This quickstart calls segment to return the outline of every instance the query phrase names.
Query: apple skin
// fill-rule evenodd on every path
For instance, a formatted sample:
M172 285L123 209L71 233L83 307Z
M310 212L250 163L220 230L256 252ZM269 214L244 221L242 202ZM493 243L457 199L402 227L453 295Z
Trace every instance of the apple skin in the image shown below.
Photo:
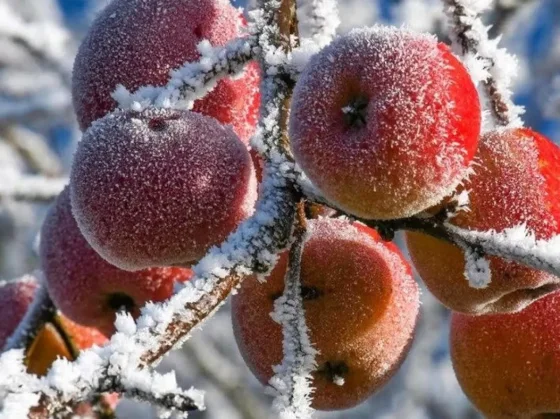
M430 35L418 34L404 29L376 26L372 28L358 29L338 38L314 57L298 79L293 95L289 127L292 150L296 161L326 198L348 213L367 219L393 219L411 216L437 204L457 187L466 174L477 148L481 124L479 98L468 72L446 46Z
M53 324L47 322L38 333L26 354L27 372L42 376L46 375L52 364L56 359L60 357L68 359L72 359L70 351L68 347ZM76 323L61 315L59 315L60 322L77 350L87 349L94 345L102 345L108 341L108 338L96 328L83 326Z
M375 231L357 223L351 225L345 220L322 218L308 222L310 236L304 247L301 266L301 279L305 313L311 341L319 352L316 359L318 368L313 374L312 385L315 389L311 406L321 410L334 410L350 408L362 402L387 382L398 369L408 352L413 336L419 309L419 290L411 275L411 268L395 245L383 242ZM245 362L261 383L267 384L273 374L273 366L280 364L283 358L281 326L270 317L275 299L283 293L288 253L284 252L265 283L260 283L254 276L244 280L237 294L232 297L232 318L235 338ZM343 386L335 384L337 376L345 380Z
M136 272L124 271L108 263L93 250L82 235L71 212L69 188L65 188L57 198L47 215L41 230L40 257L49 293L55 304L68 318L82 325L96 327L109 336L114 332L115 313L123 306L131 312L133 316L138 316L140 308L148 301L163 301L172 295L175 280L182 281L188 280L192 274L191 269L173 267L163 268L151 268Z
M82 233L90 245L108 262L122 269L133 271L158 266L180 266L189 267L203 257L212 246L221 244L238 225L252 214L257 196L257 182L249 151L232 130L219 124L215 119L194 112L151 108L141 112L118 110L96 122L85 134L76 151L70 178L72 211Z
M469 190L470 205L468 211L461 212L450 221L459 227L480 231L495 230L499 232L522 224L535 233L536 239L547 239L560 233L560 148L547 138L529 129L510 129L487 133L482 137L474 168L474 172L461 188ZM496 257L489 257L492 277L489 285L482 289L471 288L464 275L465 267L463 251L451 244L421 233L407 232L406 237L408 249L415 267L428 288L444 305L455 311L474 314L481 314L519 311L536 300L560 287L560 279L556 276Z
M37 279L32 275L26 275L14 281L0 281L0 312L2 320L0 324L0 351L5 345L8 339L16 329L25 315L29 306L32 302L35 291L37 287Z
M458 313L453 314L451 323L450 346L453 366L459 382L464 392L479 410L489 419L536 419L555 418L560 416L560 292L556 291L542 298L517 313L474 316Z
M116 101L110 96L120 83L132 92L144 85L161 86L168 82L170 71L182 66L184 62L197 60L200 54L197 49L199 42L206 39L214 46L221 46L243 34L244 21L240 12L227 1L219 0L168 0L164 3L151 1L116 0L111 2L99 14L90 28L78 51L74 64L72 86L72 98L80 127L85 131L93 122L116 108ZM259 85L260 81L260 71L257 63L250 63L240 77L235 79L227 78L220 80L215 88L205 97L195 102L194 111L216 118L223 124L230 124L246 145L256 126L260 103Z

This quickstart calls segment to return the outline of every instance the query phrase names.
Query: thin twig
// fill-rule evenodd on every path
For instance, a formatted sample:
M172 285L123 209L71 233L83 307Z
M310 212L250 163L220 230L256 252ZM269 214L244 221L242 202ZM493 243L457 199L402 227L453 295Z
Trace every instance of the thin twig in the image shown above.
M62 165L57 155L51 150L44 137L24 127L15 125L0 125L0 137L13 147L25 160L29 166L38 173L47 177L55 177L62 175Z
M293 241L289 251L288 267L285 278L285 286L283 294L275 300L272 318L278 323L282 325L283 335L283 350L284 356L281 364L273 368L275 373L269 382L271 392L275 397L273 404L274 410L282 417L288 417L298 419L308 419L312 416L311 399L313 390L311 386L311 374L316 367L315 359L317 352L311 344L309 332L306 322L302 296L301 271L301 261L307 233L304 205L303 200L298 207L298 213L292 237Z
M49 178L38 175L20 175L16 176L11 176L3 181L0 187L0 198L7 198L19 201L38 202L49 202L56 198L68 182L67 178Z
M490 41L488 37L488 29L483 23L480 16L487 2L474 3L463 0L443 0L444 8L450 22L451 30L450 37L459 54L466 58L466 63L476 84L480 80L488 100L493 120L500 126L516 126L523 125L519 117L523 109L514 105L511 99L512 93L509 89L510 67L515 67L515 62L512 56L506 54L505 50L500 50L495 41ZM479 80L482 73L486 74Z

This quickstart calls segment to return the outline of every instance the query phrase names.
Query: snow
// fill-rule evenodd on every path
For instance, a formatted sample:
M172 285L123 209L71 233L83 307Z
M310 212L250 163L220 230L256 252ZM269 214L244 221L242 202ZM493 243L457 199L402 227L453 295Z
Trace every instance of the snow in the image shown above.
M303 35L311 36L311 40L320 48L329 44L333 39L340 24L336 0L300 0L298 3L298 16Z
M187 62L182 66L170 72L170 78L166 85L161 87L151 86L144 86L132 93L127 90L122 84L118 85L112 95L122 109L129 108L138 111L143 110L150 106L161 108L186 109L192 109L195 101L205 96L214 89L221 78L230 75L242 74L245 65L255 54L255 47L251 39L237 39L222 47L212 47L207 39L202 41L196 46L200 56L199 61Z
M472 249L472 247L463 245L462 247L465 258L465 277L472 288L479 289L487 288L491 282L491 270L489 261L485 258L477 253L477 251Z
M500 232L494 230L484 231L467 230L449 224L445 227L458 237L472 245L479 246L488 254L502 257L502 258L518 262L530 267L548 272L556 276L560 276L560 235L556 235L548 239L537 239L534 232L527 229L526 224L522 224L509 228L507 228Z
M455 53L461 57L473 80L479 87L481 94L481 102L489 107L494 107L486 83L494 82L498 93L507 107L505 114L507 121L503 123L494 115L493 122L485 121L485 130L489 130L498 125L505 125L510 128L521 127L523 123L520 117L524 112L523 107L515 105L512 99L513 93L511 89L512 80L517 74L517 59L503 48L499 47L500 38L494 39L489 39L488 31L489 27L485 26L481 18L481 14L492 6L492 0L444 0L444 10L449 19L448 26ZM469 47L465 47L465 43L469 43Z
M271 314L274 321L282 325L283 335L283 360L281 364L273 367L274 375L270 380L271 392L275 397L273 407L281 419L305 419L310 418L313 412L311 401L313 390L311 386L311 374L317 367L315 360L317 353L310 340L309 330L306 324L305 313L301 291L300 270L302 253L306 238L304 233L301 237L295 238L290 251L290 259L285 279L285 286L284 293L274 301L274 310Z

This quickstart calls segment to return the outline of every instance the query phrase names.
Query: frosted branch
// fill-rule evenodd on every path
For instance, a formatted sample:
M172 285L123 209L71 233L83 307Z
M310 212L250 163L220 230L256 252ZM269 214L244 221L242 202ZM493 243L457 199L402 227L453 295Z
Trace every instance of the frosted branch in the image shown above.
M298 8L300 8L305 19L301 23L307 26L313 41L321 48L327 45L332 41L336 34L337 29L340 24L336 0L298 0Z
M10 39L11 41L25 49L35 60L46 68L53 71L58 74L63 82L68 86L70 85L71 61L67 60L68 55L67 50L68 43L72 39L70 33L62 26L49 22L27 22L12 9L5 1L0 4L0 36Z
M472 288L480 289L485 288L491 283L491 271L489 261L484 256L484 254L480 247L466 244L457 239L454 242L463 250L465 261L465 277Z
M59 176L62 172L62 166L59 158L51 149L44 137L24 127L11 125L4 127L0 127L0 137L18 151L21 156L25 158L29 166L39 173L47 177L54 176Z
M1 174L5 177L0 185L0 198L10 198L16 200L39 202L50 201L57 196L68 182L67 178L49 178L37 175L22 175L10 172Z
M377 230L381 236L388 240L392 239L397 230L405 230L423 233L454 244L461 248L466 254L467 268L471 282L477 288L483 287L490 282L489 266L484 259L487 256L495 256L525 265L532 268L545 271L560 277L560 235L554 236L548 240L536 239L535 235L523 225L507 229L501 232L491 231L479 231L460 228L449 223L447 216L448 211L444 209L441 214L424 218L420 217L414 217L392 220L371 220L359 219L363 223Z
M491 6L492 0L443 0L445 12L449 20L450 34L455 52L462 57L464 63L471 75L475 84L482 83L483 91L489 103L491 115L494 123L500 126L517 127L524 125L519 116L524 112L523 108L515 105L512 100L511 82L517 71L517 60L504 49L498 47L499 39L489 40L488 29L481 20L481 14Z
M201 41L197 47L200 57L198 61L186 63L181 67L171 72L169 81L164 87L145 86L132 93L120 84L112 95L121 108L129 108L139 111L150 106L180 109L192 109L194 102L213 90L219 80L227 76L233 76L240 73L248 62L255 58L258 51L255 38L250 37L245 39L237 39L222 47L212 47L207 40Z
M272 318L283 327L283 349L284 355L282 363L274 367L274 375L270 380L270 393L275 396L273 407L282 419L303 419L310 418L313 412L311 405L311 398L313 390L311 386L311 374L316 368L315 359L317 352L311 344L304 311L300 273L301 269L301 259L306 238L305 217L300 215L300 221L296 226L293 237L293 241L289 253L288 269L285 278L285 286L283 295L275 300Z
M507 229L501 232L491 231L482 232L473 230L465 230L452 225L446 224L446 228L453 236L463 240L471 246L480 248L485 254L497 256L523 264L532 268L548 272L556 276L560 276L560 235L554 236L549 240L536 239L535 235L523 225Z
M184 413L186 417L186 412L205 409L204 400L204 393L192 388L188 390L181 390L178 386L176 380L175 373L171 372L163 375L154 372L142 371L127 378L116 390L122 392L125 396L149 403L159 408L160 412L160 417L168 417L172 414Z
M68 403L89 400L104 392L117 391L138 391L142 377L152 377L149 366L160 360L163 355L186 340L191 330L212 314L244 277L253 273L267 274L275 264L278 253L286 248L291 233L297 197L294 185L296 175L295 166L287 154L285 133L287 117L287 102L291 89L285 81L287 74L280 71L271 72L272 67L263 60L266 76L263 81L263 114L259 125L258 136L265 163L261 195L254 215L242 224L218 247L214 247L193 269L195 276L167 301L158 304L150 303L143 308L141 315L135 323L129 315L118 315L115 324L117 331L103 348L96 347L83 351L75 362L56 360L46 377L39 379L26 373L13 350L0 355L0 363L13 362L11 379L0 383L0 395L5 395L2 413L11 412L9 406L19 405L19 414L40 399L41 405L56 413L62 411ZM281 45L287 37L279 28L282 13L281 4L271 0L263 6L263 15L271 19L259 40L259 46L270 50L275 47L271 42Z

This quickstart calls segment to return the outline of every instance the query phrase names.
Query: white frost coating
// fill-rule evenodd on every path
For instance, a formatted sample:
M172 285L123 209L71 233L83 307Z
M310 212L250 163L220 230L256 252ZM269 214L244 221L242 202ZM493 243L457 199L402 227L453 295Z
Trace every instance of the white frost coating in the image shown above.
M343 377L336 375L333 378L334 385L335 384L339 386L343 386L345 383L345 381Z
M68 182L67 178L48 178L38 175L24 175L12 170L0 170L0 178L2 178L2 182L0 182L0 198L9 198L35 200L44 200L53 198L57 196Z
M192 109L195 101L201 98L214 89L220 79L226 76L231 76L241 73L244 67L257 53L255 42L253 38L237 39L222 47L212 47L207 39L202 41L197 46L200 57L198 61L188 62L181 67L170 72L170 79L166 85L161 87L149 86L144 86L134 92L130 92L122 85L118 85L112 95L113 99L118 102L120 108L140 111L148 107L153 106L160 108Z
M465 271L464 273L465 277L469 283L470 287L477 289L482 289L487 287L491 282L491 270L489 262L486 258L477 253L471 246L456 242L462 248L465 259Z
M468 70L475 84L480 87L480 84L491 79L495 80L495 86L507 108L508 127L512 128L524 126L520 117L524 112L524 108L513 103L512 99L513 93L511 89L512 79L517 76L518 67L516 57L508 53L505 49L498 46L500 38L492 40L488 38L488 29L480 18L481 14L492 6L492 0L444 0L444 9L449 21L449 32L455 53L461 57L463 63ZM494 125L485 120L483 126L485 130L492 129ZM484 104L489 98L487 92L480 97Z
M170 341L178 346L187 337L174 335L177 330L169 326L178 324L181 330L198 323L200 313L211 313L221 304L220 291L225 283L224 278L245 275L255 272L264 274L274 267L278 253L286 247L295 212L293 184L298 172L280 147L282 133L280 126L285 84L277 75L286 68L272 65L279 49L273 45L279 27L262 12L258 46L251 46L251 53L258 53L263 59L266 74L261 91L264 100L263 117L259 124L258 141L265 164L261 195L254 215L243 223L218 247L214 247L193 269L195 276L167 301L158 304L150 303L145 306L134 327L126 316L118 316L117 325L118 331L105 346L84 350L75 362L56 360L47 376L40 378L26 373L21 352L6 352L0 356L0 369L11 372L0 376L0 397L3 401L1 415L9 414L10 419L25 417L31 401L36 402L41 392L52 409L59 410L70 400L84 400L107 390L115 390L152 402L167 411L184 411L185 403L199 404L198 393L186 392L176 387L173 376L158 377L145 362L152 363L165 353ZM166 92L155 92L146 87L147 96L137 96L138 101L120 90L120 99L130 106L142 106L143 100L155 100L160 105L168 105ZM188 92L202 92L197 90L196 76L187 69L186 76L195 86L185 84L185 97L192 99ZM275 14L276 1L267 4L269 16ZM230 62L225 60L212 66L217 71ZM24 407L15 415L9 407L17 404ZM153 381L159 383L159 388L152 388ZM234 43L236 53L240 44ZM188 307L195 302L195 308ZM162 388L168 392L162 394Z
M71 399L82 399L99 392L103 379L111 378L124 387L125 393L148 399L154 403L172 402L168 397L164 399L138 392L139 388L130 388L125 386L145 384L147 379L138 368L145 367L141 356L159 352L159 347L168 340L167 327L175 320L187 321L196 317L196 312L185 308L188 304L198 302L216 287L224 277L231 275L246 275L255 271L256 267L265 272L273 267L277 258L276 254L285 248L294 213L293 198L289 182L297 176L294 165L270 142L281 134L278 124L280 100L266 106L264 122L259 130L261 149L267 151L261 198L258 203L255 214L247 220L218 247L214 247L193 269L196 276L166 302L146 305L136 323L136 333L130 334L132 327L127 319L119 316L117 327L121 330L113 336L108 344L101 348L93 348L82 352L75 363L62 360L56 361L47 376L39 380L26 373L21 360L16 362L19 367L11 378L0 385L0 396L5 397L5 406L26 395L30 400L40 392L50 397L55 405ZM0 362L14 362L9 351L0 356ZM196 311L210 310L206 306L199 304ZM211 299L208 303L213 309L216 301ZM31 380L33 385L20 385ZM177 396L187 397L182 391ZM148 389L144 385L141 390Z
M10 419L27 418L27 414L30 408L37 405L39 400L39 396L33 392L41 388L41 380L36 376L27 374L25 366L23 362L25 357L23 350L12 350L4 352L0 358L0 371L3 371L0 375L0 405L1 409L0 414L0 419ZM12 387L24 389L28 391L20 394L16 393L6 395Z
M202 394L192 389L185 391L178 388L174 374L161 375L147 369L141 370L137 369L141 352L139 346L134 344L133 337L117 332L112 338L109 344L102 348L95 346L81 353L77 360L73 363L63 359L56 360L45 377L39 377L26 373L23 363L24 355L22 350L10 350L0 356L0 367L3 372L0 378L0 395L3 400L0 418L18 419L27 417L28 409L37 403L41 392L50 397L60 397L60 403L72 400L85 400L90 394L91 390L101 386L104 379L114 378L118 383L118 388L126 395L148 401L169 412L182 412L186 404L193 404L200 410L204 409ZM18 404L22 405L15 409Z
M298 0L298 8L301 8L303 13L300 15L302 25L306 25L313 41L316 44L321 48L329 44L335 36L337 29L340 24L340 19L338 13L336 0Z
M447 217L452 218L456 216L461 212L469 212L470 210L469 204L470 204L469 189L464 189L459 193L455 193L450 199L450 203L454 204L454 209L447 212Z
M497 232L493 230L483 232L479 231L463 229L449 224L444 225L448 231L471 246L479 246L487 254L501 257L505 259L521 263L532 268L548 272L556 276L560 276L560 235L554 236L548 240L537 239L532 231L528 230L525 224L503 230L502 232Z
M289 267L285 279L285 287L283 295L274 301L274 310L271 314L272 319L281 325L283 330L283 348L284 354L282 363L273 367L274 374L269 382L270 386L269 391L274 396L273 407L281 419L301 419L310 418L313 412L311 401L313 389L311 385L311 374L316 368L315 358L317 353L310 341L309 332L306 322L301 291L300 273L301 257L306 237L301 237L292 244Z

